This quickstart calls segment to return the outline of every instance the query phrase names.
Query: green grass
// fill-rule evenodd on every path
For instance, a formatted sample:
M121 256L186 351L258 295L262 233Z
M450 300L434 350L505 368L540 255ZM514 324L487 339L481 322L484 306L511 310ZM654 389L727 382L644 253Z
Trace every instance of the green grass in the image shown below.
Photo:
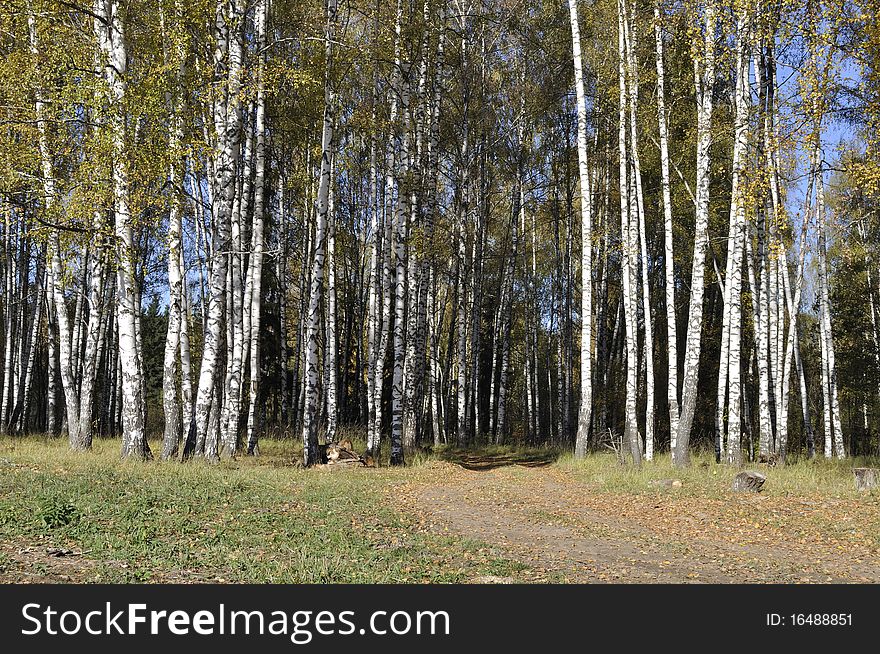
M304 470L292 465L291 442L263 441L261 457L219 463L121 462L117 441L96 441L92 453L72 454L63 440L31 437L24 439L0 438L0 546L0 573L16 574L16 551L23 548L65 547L84 552L84 564L73 576L76 581L115 582L179 581L396 583L401 582L464 582L481 575L514 576L524 566L486 553L479 543L417 530L414 519L395 509L394 487L419 472L419 467L335 472Z

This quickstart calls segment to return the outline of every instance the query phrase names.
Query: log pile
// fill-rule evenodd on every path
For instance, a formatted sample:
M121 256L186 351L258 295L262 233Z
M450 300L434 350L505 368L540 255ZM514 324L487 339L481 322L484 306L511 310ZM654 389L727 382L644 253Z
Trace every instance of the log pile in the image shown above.
M348 438L341 441L328 443L320 446L320 466L335 469L341 469L351 467L361 467L367 465L367 461L361 456L355 452L352 443Z

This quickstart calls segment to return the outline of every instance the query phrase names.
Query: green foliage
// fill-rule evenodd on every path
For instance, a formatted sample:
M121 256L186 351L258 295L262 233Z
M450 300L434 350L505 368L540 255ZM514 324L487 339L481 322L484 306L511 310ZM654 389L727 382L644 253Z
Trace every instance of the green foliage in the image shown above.
M144 301L142 340L149 430L160 430L162 360L167 319L162 309L168 214L171 205L183 199L187 268L192 283L196 273L195 220L203 221L201 189L209 187L215 139L215 102L223 100L225 63L218 61L214 1L134 0L120 4L128 57L125 98L116 101L103 80L91 15L56 0L7 0L0 11L0 197L29 228L28 237L41 244L58 233L64 269L61 283L72 305L88 251L100 243L110 253L115 242L113 171L128 175L127 201L139 242L133 252ZM559 413L554 387L564 367L550 361L563 338L577 352L580 228L572 92L571 34L564 2L481 4L465 16L447 15L445 24L422 18L420 3L406 3L399 48L412 92L424 55L430 92L439 43L444 39L446 64L436 77L442 87L438 179L418 179L412 170L400 188L436 186L440 198L432 236L417 222L408 230L407 261L428 262L442 307L437 310L442 383L449 386L456 319L452 305L460 279L482 294L473 331L491 334L510 251L515 247L508 438L521 439L525 410L522 342L535 331L541 406ZM324 50L321 2L272 1L269 42L261 53L252 37L254 3L246 3L244 55L239 94L247 129L254 124L253 102L261 88L267 101L267 262L283 251L285 263L264 273L262 349L267 370L263 378L261 404L278 414L282 374L292 388L294 346L282 362L280 341L297 342L308 263L326 75L337 107L335 190L340 313L347 322L340 348L347 385L340 400L363 423L363 310L372 144L381 196L387 153L401 134L402 114L418 112L412 100L390 120L395 49L394 4L353 0L342 9L330 67ZM871 2L800 4L787 0L754 17L754 42L777 43L780 70L793 71L774 107L781 171L781 219L774 226L785 243L793 239L796 216L789 205L803 171L803 149L820 114L838 111L857 124L863 142L845 163L850 175L837 191L853 200L836 209L841 230L833 259L834 336L840 348L842 400L852 422L867 403L876 424L878 368L865 305L868 272L879 268L846 245L848 214L876 221L878 101L880 37ZM596 179L593 245L597 247L596 293L606 281L596 333L610 342L621 295L617 167L617 1L580 2L588 90L590 155ZM701 2L663 3L667 103L671 150L675 282L681 329L688 301L694 227L695 115L694 67L702 65ZM731 190L732 106L735 13L749 3L721 3L716 48L718 60L711 169L710 256L700 379L710 387L719 365L722 304L713 262L723 271ZM652 13L647 3L634 3L633 30L640 87L636 114L655 319L661 327L662 222ZM756 89L746 180L750 229L768 193L769 175L759 145L762 97ZM597 369L596 397L612 423L621 419L623 360L607 350ZM49 212L39 150L37 103L41 102L56 196ZM712 438L715 395L700 394L694 438ZM810 389L815 392L818 367L809 328L803 337ZM850 89L838 70L844 55L860 66L864 78ZM493 371L488 335L482 358L468 377L485 381ZM193 371L198 370L203 339L200 320L192 320ZM518 185L524 180L526 210L514 242ZM466 260L480 251L478 236L486 241L479 262L456 263L459 239L465 240ZM575 397L579 370L575 355L570 365L569 397ZM658 433L667 441L666 412L658 405ZM655 329L655 352L665 352L665 329ZM125 137L122 152L111 137L120 124ZM286 334L281 334L281 297L287 300ZM466 125L471 153L461 161ZM476 232L477 212L485 223L485 236ZM665 371L658 365L657 389L663 389ZM868 241L876 244L880 228L872 225ZM29 18L33 18L35 47L31 47ZM563 317L559 293L570 302ZM565 241L574 244L572 253L561 254ZM514 142L521 126L525 143Z
M39 517L45 525L50 528L55 528L69 525L77 520L80 516L79 512L75 505L59 497L53 496L43 501L39 509Z

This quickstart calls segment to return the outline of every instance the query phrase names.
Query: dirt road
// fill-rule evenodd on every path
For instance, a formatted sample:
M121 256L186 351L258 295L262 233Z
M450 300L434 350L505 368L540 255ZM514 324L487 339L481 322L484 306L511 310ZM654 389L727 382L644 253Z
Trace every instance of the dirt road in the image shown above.
M430 482L412 481L404 494L409 509L421 514L424 528L451 532L488 544L496 554L525 563L538 580L583 582L646 583L831 583L880 581L880 557L873 542L860 542L857 535L848 543L821 526L851 512L846 502L829 502L816 507L814 501L751 495L734 495L721 499L687 497L670 488L639 495L601 493L555 466L539 464L492 466L472 462L464 466L439 462ZM817 523L814 512L823 514Z

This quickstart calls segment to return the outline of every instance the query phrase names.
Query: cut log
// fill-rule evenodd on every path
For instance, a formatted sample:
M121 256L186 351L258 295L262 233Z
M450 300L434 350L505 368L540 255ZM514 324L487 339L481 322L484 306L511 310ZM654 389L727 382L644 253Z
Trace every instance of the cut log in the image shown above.
M737 492L761 492L763 486L767 478L763 474L753 471L744 471L737 474L733 481L733 490Z
M880 469L876 468L871 468L864 467L860 468L853 468L854 479L857 490L869 490L875 488L880 487Z

